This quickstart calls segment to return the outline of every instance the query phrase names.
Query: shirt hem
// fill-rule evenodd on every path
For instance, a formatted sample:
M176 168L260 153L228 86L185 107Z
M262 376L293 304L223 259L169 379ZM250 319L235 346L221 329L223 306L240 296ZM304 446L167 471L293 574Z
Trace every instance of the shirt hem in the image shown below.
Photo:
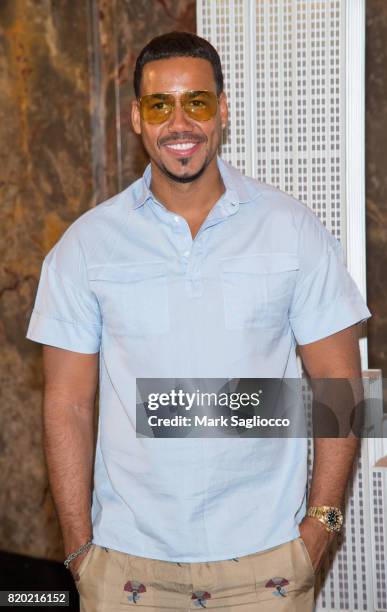
M106 542L93 537L93 544L135 557L143 558L159 561L164 561L176 563L180 562L189 563L195 563L210 562L223 561L255 554L263 552L287 543L301 536L297 525L285 539L281 538L280 541L272 542L268 545L261 548L259 546L243 551L239 551L215 556L211 555L204 558L196 558L180 556L178 558L158 557L150 555L139 554L133 550L129 551L115 546L109 546Z

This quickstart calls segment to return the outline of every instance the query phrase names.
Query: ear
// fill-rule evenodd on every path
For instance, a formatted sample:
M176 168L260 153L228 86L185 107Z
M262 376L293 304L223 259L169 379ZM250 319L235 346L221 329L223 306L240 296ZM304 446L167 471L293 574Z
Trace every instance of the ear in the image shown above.
M139 135L141 134L141 121L139 103L137 99L133 99L131 103L131 119L134 132Z
M224 91L220 94L219 99L219 104L220 114L222 129L223 129L227 126L228 120L228 108L227 97Z

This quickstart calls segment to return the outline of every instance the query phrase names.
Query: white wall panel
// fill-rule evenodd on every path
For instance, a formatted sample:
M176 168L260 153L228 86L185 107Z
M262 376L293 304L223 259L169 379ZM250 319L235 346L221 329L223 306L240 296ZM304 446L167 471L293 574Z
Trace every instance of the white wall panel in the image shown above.
M325 225L342 243L348 268L365 298L365 199L364 176L364 0L197 0L198 33L212 42L221 56L230 111L230 122L221 147L221 155L245 173L291 194L313 209ZM339 549L332 548L330 570L328 559L325 568L325 580L317 601L317 610L362 610L366 611L387 610L386 562L387 552L387 492L386 471L375 466L377 460L386 452L381 439L363 439L359 461L347 493L347 520ZM367 339L361 339L362 369L367 370ZM310 441L309 466L311 471L312 445ZM373 385L380 385L380 373Z

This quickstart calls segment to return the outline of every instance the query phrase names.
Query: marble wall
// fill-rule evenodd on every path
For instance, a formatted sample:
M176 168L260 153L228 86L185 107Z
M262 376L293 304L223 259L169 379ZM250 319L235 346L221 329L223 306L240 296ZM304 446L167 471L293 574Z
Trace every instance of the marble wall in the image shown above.
M63 558L61 537L49 489L41 445L41 347L24 338L35 294L42 259L70 223L83 212L131 182L143 171L146 162L144 153L129 126L128 102L132 94L132 74L136 56L146 42L154 36L175 29L195 31L195 2L191 0L89 0L73 2L61 0L1 0L0 5L0 188L0 222L2 230L0 242L0 340L2 351L0 374L1 395L0 414L0 549L54 559Z
M367 301L373 316L368 325L369 367L382 369L384 377L387 377L387 145L387 2L383 0L367 0L366 5L366 199L367 245ZM387 396L384 403L387 407Z
M41 445L41 363L39 346L25 339L26 327L35 293L42 258L73 219L89 207L92 194L88 69L87 24L86 2L71 3L71 11L67 2L11 0L0 3L0 140L1 248L0 265L0 338L2 357L1 363L0 448L0 548L32 555L60 558L60 537L49 491Z
M0 222L3 229L0 240L0 339L2 350L0 374L0 549L55 559L63 559L61 537L48 485L41 445L41 348L24 337L35 294L42 259L70 223L83 212L136 179L144 169L146 158L138 140L130 130L128 101L132 95L132 74L136 56L147 40L160 33L174 29L195 31L195 0L84 0L77 2L62 0L1 0L0 5L0 141ZM370 367L381 367L387 373L387 288L383 273L387 257L387 177L384 153L387 133L387 4L384 0L367 0L366 134L367 138L367 251L368 301L374 316L368 324Z

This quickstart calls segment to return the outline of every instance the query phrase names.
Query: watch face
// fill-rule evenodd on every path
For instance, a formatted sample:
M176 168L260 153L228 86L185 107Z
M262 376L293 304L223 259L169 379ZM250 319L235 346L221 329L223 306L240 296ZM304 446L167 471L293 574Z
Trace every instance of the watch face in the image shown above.
M336 510L332 508L332 509L328 510L326 514L326 517L327 523L330 529L337 531L339 531L343 521L341 516Z

